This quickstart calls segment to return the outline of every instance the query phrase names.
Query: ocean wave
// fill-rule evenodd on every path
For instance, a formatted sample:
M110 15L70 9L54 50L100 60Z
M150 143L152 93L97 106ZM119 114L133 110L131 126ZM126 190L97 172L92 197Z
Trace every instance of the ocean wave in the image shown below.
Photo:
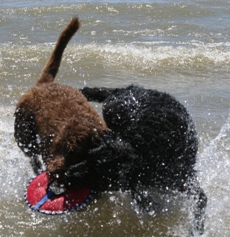
M191 65L201 64L205 65L209 64L211 65L220 64L229 65L230 61L230 50L226 50L226 48L219 47L211 45L207 45L202 47L191 48L180 46L176 47L170 46L157 46L155 45L151 47L130 45L102 45L90 44L82 47L80 50L97 55L103 58L108 62L123 65L133 65L138 66L155 65L157 66L161 64L166 66L168 65L172 65L176 66L181 65Z
M210 14L211 11L207 10L209 9L200 8L201 5L191 2L183 3L180 1L167 2L157 1L154 2L150 1L140 1L138 0L130 2L131 1L101 1L97 3L91 2L84 3L82 2L77 3L73 3L73 1L66 1L68 0L62 1L60 0L56 2L43 2L37 1L22 3L24 2L17 3L16 1L14 4L10 3L5 3L3 8L0 9L0 13L29 13L27 12L34 13L39 13L51 11L58 12L56 11L75 10L95 10L95 11L99 10L105 12L114 12L116 13L131 9L132 10L146 10L146 11L150 10L163 9L166 11L171 11L173 15L173 13L183 15L187 15L191 14L191 10L194 10L193 14ZM200 10L195 12L198 8Z
M230 62L230 53L229 42L225 43L207 44L201 44L194 42L189 45L181 43L177 46L162 46L162 42L155 42L151 44L149 42L143 43L139 46L138 43L128 44L99 44L95 43L89 44L72 44L67 47L63 60L63 65L69 64L72 67L75 62L81 63L89 61L88 60L103 64L105 68L108 65L112 65L120 67L123 69L130 69L150 72L154 70L159 70L159 68L166 70L170 70L173 68L184 67L191 68L222 67L227 67L229 70ZM20 67L31 68L35 66L41 69L44 65L50 54L54 46L54 42L49 44L46 44L23 46L18 45L0 46L1 57L0 72L0 76L10 73L7 75L14 75L14 70L9 69L19 69ZM27 75L23 74L23 77L31 77L30 73Z
M223 65L230 66L230 49L226 48L225 45L220 45L218 46L214 44L203 45L196 47L176 46L178 47L168 46L158 46L154 45L150 47L145 45L139 46L132 44L116 44L118 45L108 44L102 45L93 43L95 44L79 45L76 47L72 45L67 52L66 55L74 57L75 59L86 58L90 58L101 59L105 63L119 65L123 67L130 67L130 66L134 68L139 67L145 69L146 67L150 69L153 67L162 65L166 67L169 66L177 66L181 65L188 66L202 66Z

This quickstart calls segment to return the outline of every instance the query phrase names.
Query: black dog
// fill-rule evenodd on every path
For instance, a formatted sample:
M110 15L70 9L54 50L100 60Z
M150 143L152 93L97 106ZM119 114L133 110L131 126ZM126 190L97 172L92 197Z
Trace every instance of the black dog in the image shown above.
M91 152L94 157L104 156L105 160L110 160L110 165L106 162L105 169L109 171L111 168L113 176L118 173L123 174L119 177L109 179L117 182L121 186L131 191L134 197L140 205L146 205L150 200L142 192L144 188L155 187L162 189L169 189L187 192L189 197L194 199L195 203L194 214L194 226L195 230L202 234L204 230L204 218L207 199L205 194L198 184L194 168L198 146L198 143L194 124L185 107L169 94L164 93L154 90L145 89L135 86L130 86L126 88L83 88L82 93L86 96L89 101L103 102L103 116L107 125L127 148L126 155L123 153L125 149L120 149L123 159L117 159L119 154L113 157L108 156L108 152L103 151L109 144L113 144L113 139L107 136L107 145L103 145L99 148Z

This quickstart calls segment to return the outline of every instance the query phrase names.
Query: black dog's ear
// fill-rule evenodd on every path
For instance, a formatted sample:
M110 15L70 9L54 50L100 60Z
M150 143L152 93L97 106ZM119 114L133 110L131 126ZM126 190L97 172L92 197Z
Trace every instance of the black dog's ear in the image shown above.
M113 93L114 89L110 88L103 88L105 87L98 88L94 88L84 87L84 88L80 90L85 97L90 101L93 101L101 103L102 102L105 100L106 100L107 97Z
M94 174L89 172L89 168L90 166L87 160L86 160L79 163L73 165L68 168L63 174L63 183L65 188L68 188L72 186L80 188L88 187L90 184L90 182L88 181L91 176L94 176Z
M89 156L95 161L99 164L102 164L114 162L114 164L118 164L119 162L123 163L127 162L133 162L137 157L132 146L127 142L123 140L123 139L112 132L107 132L109 133L104 134L100 140L94 148L89 150Z
M83 161L83 162L78 163L69 167L68 171L65 172L65 176L69 178L74 177L81 179L84 179L84 175L85 176L89 174L89 169L88 169L89 167L87 163L87 161Z

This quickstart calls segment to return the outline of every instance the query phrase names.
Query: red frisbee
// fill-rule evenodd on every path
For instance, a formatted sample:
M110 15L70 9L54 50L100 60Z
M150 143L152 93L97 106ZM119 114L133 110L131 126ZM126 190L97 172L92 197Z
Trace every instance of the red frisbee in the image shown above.
M92 196L92 190L89 188L84 188L80 189L72 188L68 189L67 191L60 195L56 195L50 191L47 192L48 178L46 172L43 172L32 180L28 185L25 194L25 200L29 207L34 210L47 214L60 214L79 209L83 206L88 202L89 202Z

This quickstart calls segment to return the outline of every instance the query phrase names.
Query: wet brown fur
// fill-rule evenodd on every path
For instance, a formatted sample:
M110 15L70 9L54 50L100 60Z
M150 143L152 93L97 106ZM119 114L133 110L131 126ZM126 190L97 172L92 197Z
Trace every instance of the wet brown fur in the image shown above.
M31 162L34 170L37 174L41 168L41 164L37 158L41 155L51 179L54 174L66 171L70 166L79 162L87 158L87 153L89 148L100 136L103 132L109 130L104 122L88 102L84 95L79 91L69 86L59 84L53 82L59 68L63 52L70 39L80 27L80 22L76 16L61 34L53 52L43 71L41 76L33 87L27 91L20 99L16 107L15 118L15 137L18 144L25 154L31 157Z

